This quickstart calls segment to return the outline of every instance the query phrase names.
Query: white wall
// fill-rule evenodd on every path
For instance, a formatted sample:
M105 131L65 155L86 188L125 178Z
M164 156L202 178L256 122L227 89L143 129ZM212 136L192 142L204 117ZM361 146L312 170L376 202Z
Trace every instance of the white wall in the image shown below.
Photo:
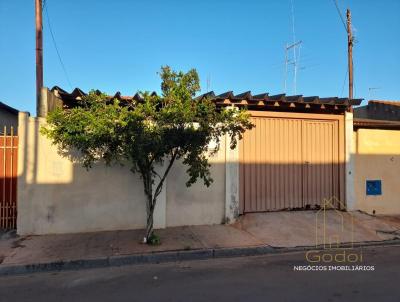
M355 147L353 139L353 113L345 111L345 126L344 124L345 129L345 180L346 184L345 187L345 191L346 209L351 211L356 209L356 199L354 187L354 172L355 168L354 166L355 162L354 155L354 149Z
M214 181L208 189L204 184L202 180L199 180L190 187L186 187L185 183L189 179L185 172L186 168L182 163L178 163L171 169L167 184L167 207L166 211L167 217L167 226L193 225L210 224L219 224L224 222L225 212L225 141L222 139L221 148L218 153L209 159L211 166L211 174Z
M128 167L115 166L109 167L99 164L89 171L59 155L56 146L51 145L50 141L39 133L41 126L45 123L44 119L40 119L28 117L26 113L20 113L19 120L18 200L18 213L17 230L19 234L41 234L85 232L107 230L137 229L145 227L146 209L142 182L138 175L131 173ZM161 228L167 226L175 226L195 224L207 224L220 223L224 220L225 198L225 144L221 144L221 150L209 160L212 164L211 174L215 181L209 189L199 182L187 189L185 183L187 179L185 166L178 163L171 171L155 211L155 226Z

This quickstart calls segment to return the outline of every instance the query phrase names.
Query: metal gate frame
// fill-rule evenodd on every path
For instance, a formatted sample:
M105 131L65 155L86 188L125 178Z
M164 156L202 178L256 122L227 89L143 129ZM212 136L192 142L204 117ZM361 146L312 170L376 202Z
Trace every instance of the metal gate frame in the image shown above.
M339 174L338 176L339 180L338 187L339 195L337 197L342 205L346 205L345 194L346 185L345 187L345 130L344 125L345 119L344 115L325 114L307 113L280 112L264 111L249 111L252 117L278 118L282 118L306 120L318 120L322 121L325 120L337 121L338 129L338 158ZM243 140L241 140L239 144L239 213L241 214L245 213L244 196L244 189L245 185L244 180L244 169L243 146Z
M18 136L15 136L13 127L10 128L10 135L7 135L7 129L4 125L3 133L0 137L0 229L16 229L17 217L17 175L18 153Z

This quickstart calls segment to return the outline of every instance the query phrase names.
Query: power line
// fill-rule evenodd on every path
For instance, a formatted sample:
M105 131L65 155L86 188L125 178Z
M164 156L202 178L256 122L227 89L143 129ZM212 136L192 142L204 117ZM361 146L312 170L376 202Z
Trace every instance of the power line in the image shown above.
M338 5L337 0L333 0L334 3L338 13L340 17L342 23L346 32L347 32L346 21L345 23L344 18L340 10Z
M47 7L47 2L48 1L44 0L43 5L43 9L45 10L46 18L50 33L52 38L53 44L57 54L60 64L62 68L67 81L71 89L72 89L72 85L70 80L66 69L62 59L59 51L57 45L52 28Z
M356 84L354 75L353 76L354 93L354 98L356 96L357 92L357 85Z

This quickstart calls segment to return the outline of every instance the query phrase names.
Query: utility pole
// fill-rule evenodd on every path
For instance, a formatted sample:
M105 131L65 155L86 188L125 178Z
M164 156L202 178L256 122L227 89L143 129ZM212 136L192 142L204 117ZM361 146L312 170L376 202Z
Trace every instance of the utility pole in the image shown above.
M36 29L35 27L36 41L36 115L40 117L41 91L43 84L43 44L42 21L42 0L35 0L35 21Z
M353 61L352 56L353 40L351 24L351 13L349 9L347 9L347 15L346 13L347 19L347 25L348 45L348 63L349 83L349 99L353 99Z

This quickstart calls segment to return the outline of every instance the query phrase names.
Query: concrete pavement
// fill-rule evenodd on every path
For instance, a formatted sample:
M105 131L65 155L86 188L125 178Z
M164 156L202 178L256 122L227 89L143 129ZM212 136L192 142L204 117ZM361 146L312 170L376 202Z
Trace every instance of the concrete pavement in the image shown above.
M356 212L336 212L338 211L326 211L325 224L321 225L322 220L316 220L317 211L301 211L247 214L243 216L233 225L192 226L184 227L177 227L157 230L157 234L161 236L162 244L157 246L151 246L139 243L143 234L143 230L117 231L77 234L14 237L0 239L0 268L21 265L41 264L81 260L92 260L129 255L139 255L160 252L183 251L208 251L212 249L260 247L283 247L314 246L317 238L322 243L322 235L336 239L336 235L340 230L339 242L374 242L399 238L400 221L399 217L376 217Z
M85 270L44 273L29 275L0 277L0 301L8 302L39 301L43 302L52 301L95 301L99 302L112 301L191 301L195 302L204 301L294 301L298 302L323 301L348 301L359 302L377 301L384 302L391 301L396 302L400 300L400 288L397 283L400 277L399 246L366 248L363 251L363 264L376 267L374 271L307 271L294 271L293 266L306 264L304 252L300 252L288 254L218 259L118 267Z

